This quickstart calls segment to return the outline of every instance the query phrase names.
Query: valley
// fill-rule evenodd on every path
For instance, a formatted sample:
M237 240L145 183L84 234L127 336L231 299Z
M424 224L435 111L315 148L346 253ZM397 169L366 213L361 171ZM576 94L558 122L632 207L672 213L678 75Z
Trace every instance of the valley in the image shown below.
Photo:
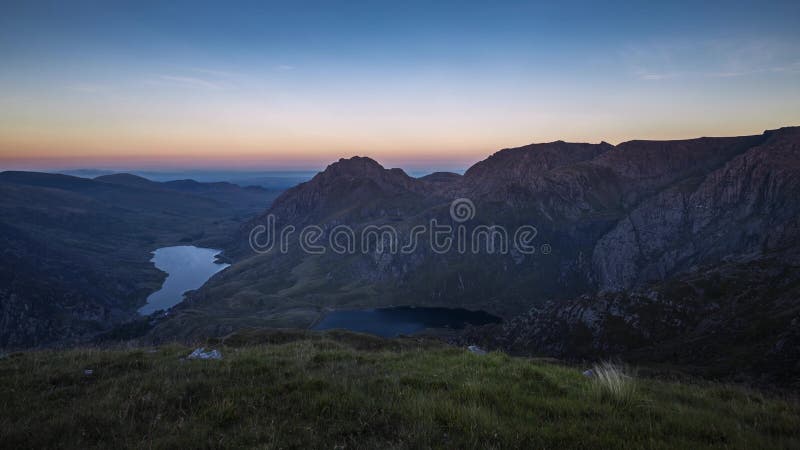
M73 345L138 317L137 309L144 305L147 296L158 289L166 276L150 263L151 251L164 246L186 244L214 247L226 245L241 222L265 207L278 194L261 188L245 188L225 183L207 185L190 181L159 183L126 174L111 175L90 179L62 175L28 172L1 172L0 179L0 243L3 251L0 265L0 348L23 348L54 345Z

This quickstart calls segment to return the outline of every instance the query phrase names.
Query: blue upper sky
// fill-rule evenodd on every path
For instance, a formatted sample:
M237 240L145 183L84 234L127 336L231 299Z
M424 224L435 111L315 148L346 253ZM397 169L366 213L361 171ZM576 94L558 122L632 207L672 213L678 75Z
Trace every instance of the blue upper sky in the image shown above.
M318 167L341 156L365 153L391 166L464 166L500 148L556 139L617 142L635 138L670 138L757 133L766 129L800 123L800 2L585 2L170 2L5 2L0 7L0 167L168 167Z

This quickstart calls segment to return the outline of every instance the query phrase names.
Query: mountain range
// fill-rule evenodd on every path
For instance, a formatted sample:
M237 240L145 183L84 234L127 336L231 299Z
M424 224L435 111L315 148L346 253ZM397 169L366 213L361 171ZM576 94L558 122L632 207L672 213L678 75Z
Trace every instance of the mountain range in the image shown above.
M502 150L469 168L463 175L442 172L415 179L400 169L387 169L366 156L339 160L309 181L283 192L264 213L242 226L226 252L238 262L216 276L149 333L154 340L222 335L243 327L308 327L332 309L401 305L459 307L484 310L506 319L506 324L469 331L466 338L518 353L582 358L623 355L667 363L688 363L727 373L735 372L731 362L753 356L749 369L768 367L776 376L791 378L799 374L796 327L800 317L796 278L800 232L800 127L789 127L751 136L663 141L629 141L617 145L552 142ZM366 252L309 254L293 243L287 250L255 254L247 244L250 230L274 217L279 228L319 225L323 242L339 224L361 231L370 226L391 226L403 237L415 226L435 221L457 226L450 214L451 201L468 198L475 206L474 217L463 223L470 231L480 226L502 226L510 230L527 224L537 228L536 243L550 251L533 253L434 253L426 239L410 254L381 251L376 247Z

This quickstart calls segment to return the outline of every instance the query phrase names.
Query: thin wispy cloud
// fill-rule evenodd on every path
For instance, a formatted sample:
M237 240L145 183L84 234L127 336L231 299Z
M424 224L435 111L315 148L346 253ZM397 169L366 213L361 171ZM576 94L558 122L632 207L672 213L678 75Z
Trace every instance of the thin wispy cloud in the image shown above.
M683 74L677 73L658 73L650 72L645 69L638 69L634 71L636 77L643 80L662 80L674 78L681 76Z
M218 77L227 78L236 78L242 76L242 74L230 71L213 69L203 68L191 68L190 70L194 71L194 72Z
M227 90L234 89L241 86L251 78L247 74L232 71L213 68L197 67L172 67L172 73L162 74L155 77L148 81L149 84L178 87L190 89L207 90Z
M648 81L659 81L680 78L730 78L759 75L800 72L800 51L795 47L779 41L763 40L725 40L721 39L698 42L683 41L642 46L631 46L620 52L621 59L635 78Z
M98 93L106 93L111 91L112 89L110 86L101 84L87 83L78 83L67 86L68 90L76 92L97 94Z
M195 89L218 90L222 89L226 86L219 82L209 80L197 77L193 77L176 75L160 75L154 80L150 80L151 84L170 85L179 87Z
M729 71L721 72L711 72L703 74L705 76L711 78L728 78L758 74L773 73L800 73L800 62L796 62L785 66L779 66L759 68L750 70Z
M281 64L283 65L278 65L276 68L276 70L281 71L287 71L294 70L295 68L295 67L291 65Z

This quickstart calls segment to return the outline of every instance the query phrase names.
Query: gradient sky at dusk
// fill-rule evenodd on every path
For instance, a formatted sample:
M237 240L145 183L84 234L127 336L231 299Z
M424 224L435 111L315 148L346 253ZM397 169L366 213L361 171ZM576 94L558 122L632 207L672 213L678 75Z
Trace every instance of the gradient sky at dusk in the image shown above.
M47 169L77 167L136 168L318 168L339 157L368 154L390 167L464 167L501 148L554 140L618 142L635 138L662 139L761 133L764 129L800 124L800 2L552 2L247 2L69 2L5 1L0 4L0 168Z

